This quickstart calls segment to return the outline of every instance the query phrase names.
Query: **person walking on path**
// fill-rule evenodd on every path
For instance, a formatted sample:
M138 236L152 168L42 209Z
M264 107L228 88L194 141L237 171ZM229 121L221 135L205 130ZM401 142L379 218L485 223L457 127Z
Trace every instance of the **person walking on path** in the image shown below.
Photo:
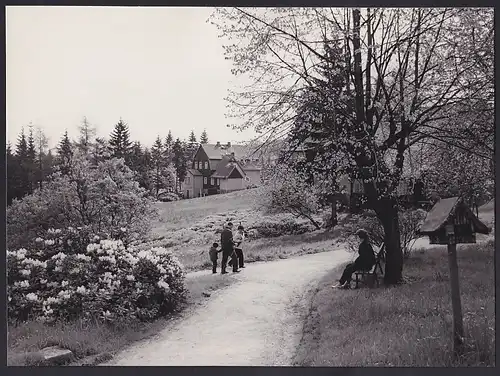
M339 281L339 284L332 287L341 288L348 288L350 285L352 274L357 271L368 270L372 268L376 261L375 255L372 247L369 241L369 237L367 231L360 229L355 233L361 240L358 251L359 255L353 263L349 263L345 268L343 273Z
M234 237L235 248L235 252L238 259L239 264L239 268L245 268L244 263L244 257L242 249L242 243L244 242L245 238L244 230L243 226L239 225L237 231Z
M213 244L210 248L209 253L210 259L213 265L212 266L212 273L215 274L217 273L217 267L218 253L222 251L223 250L217 250L218 246L219 246L218 243L213 243Z
M238 261L236 255L234 251L234 246L232 230L233 225L230 221L222 231L221 236L222 259L221 268L222 269L221 274L227 274L226 268L229 256L231 258L232 266L233 268L233 272L238 272Z

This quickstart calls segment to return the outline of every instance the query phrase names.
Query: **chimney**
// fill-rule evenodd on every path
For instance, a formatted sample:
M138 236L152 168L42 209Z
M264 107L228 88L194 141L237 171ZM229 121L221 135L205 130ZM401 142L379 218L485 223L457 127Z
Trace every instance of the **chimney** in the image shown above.
M219 141L217 141L215 147L216 148L220 148L220 146L221 146Z
M231 142L228 142L227 144L227 148L230 148L231 146Z

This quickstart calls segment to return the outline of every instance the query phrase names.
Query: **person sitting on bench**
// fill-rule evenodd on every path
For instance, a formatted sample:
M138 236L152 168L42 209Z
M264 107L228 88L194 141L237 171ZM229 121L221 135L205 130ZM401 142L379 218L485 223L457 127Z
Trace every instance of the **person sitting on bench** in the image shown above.
M369 237L367 231L360 229L355 233L361 240L359 247L358 256L353 263L349 263L346 267L339 281L339 284L332 287L341 288L348 288L350 285L352 274L357 271L368 271L372 268L376 261L374 251L369 241Z

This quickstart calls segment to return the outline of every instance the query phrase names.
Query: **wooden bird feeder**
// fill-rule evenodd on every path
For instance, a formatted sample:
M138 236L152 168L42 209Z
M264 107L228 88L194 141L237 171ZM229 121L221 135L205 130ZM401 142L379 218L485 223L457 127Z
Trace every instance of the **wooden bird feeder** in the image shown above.
M476 233L489 234L489 228L477 218L469 207L458 197L453 197L439 200L427 215L425 220L418 233L422 235L428 235L431 244L447 244L450 275L452 308L453 308L454 348L455 354L460 354L463 343L463 322L459 287L458 266L456 252L456 244L465 243L476 243Z

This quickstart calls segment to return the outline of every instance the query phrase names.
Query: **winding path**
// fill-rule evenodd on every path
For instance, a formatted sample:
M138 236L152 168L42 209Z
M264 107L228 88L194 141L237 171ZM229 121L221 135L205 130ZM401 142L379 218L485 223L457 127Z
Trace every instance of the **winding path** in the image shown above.
M237 282L226 288L213 293L203 304L187 311L183 317L174 321L157 335L149 339L133 345L119 354L109 363L102 365L135 366L279 366L291 365L291 361L301 336L304 316L307 312L307 293L316 287L318 280L327 272L337 265L350 259L352 255L341 249L271 262L250 264L240 273L214 276L214 278L236 278ZM189 278L201 273L208 274L208 270L189 274Z

